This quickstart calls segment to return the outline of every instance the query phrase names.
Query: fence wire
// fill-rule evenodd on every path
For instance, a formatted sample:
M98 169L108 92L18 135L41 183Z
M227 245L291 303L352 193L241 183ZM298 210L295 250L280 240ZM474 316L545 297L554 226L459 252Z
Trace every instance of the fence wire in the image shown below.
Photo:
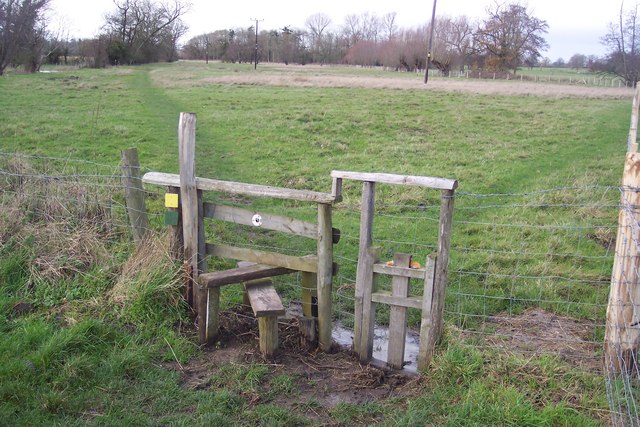
M633 238L624 242L634 254L640 253L639 241L640 227L634 215L635 206L624 204L624 187L584 185L502 194L457 192L455 203L445 311L446 333L458 335L470 345L523 357L551 356L574 368L599 375L606 381L612 421L614 425L639 426L640 387L637 353L620 353L617 357L624 370L604 362L607 311L620 208L630 219ZM108 233L130 233L124 199L123 178L120 165L106 165L88 161L0 152L0 211L4 225L0 230L0 246L12 237L7 221L16 210L30 211L33 220L47 222L73 219L76 223L109 224ZM411 253L421 265L437 248L440 201L438 191L381 187L377 195L373 237L374 245L380 246L382 261L391 260L396 252ZM334 227L341 229L341 240L334 248L334 260L341 267L334 280L334 316L341 335L349 340L354 321L354 293L359 241L360 193L350 188L333 212ZM207 219L206 230L208 241L299 256L316 253L316 241ZM232 197L221 194L206 194L207 200L315 222L317 213L315 204ZM294 311L301 308L301 275L290 275L273 279L285 303ZM152 230L162 230L164 226L163 188L147 186L147 209ZM388 309L379 306L376 320L381 326L388 322ZM413 309L409 311L410 326L419 327L420 313ZM210 270L230 267L228 261L211 259ZM422 284L411 281L411 295L422 295ZM638 310L637 293L630 293L631 309ZM637 265L633 264L633 285L638 287ZM379 288L389 287L391 283L380 277Z

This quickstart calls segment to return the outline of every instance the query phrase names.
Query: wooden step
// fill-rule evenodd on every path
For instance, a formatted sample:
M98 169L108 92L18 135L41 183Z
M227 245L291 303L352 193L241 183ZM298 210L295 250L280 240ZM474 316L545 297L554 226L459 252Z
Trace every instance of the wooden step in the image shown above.
M285 315L285 310L281 300L274 287L271 280L267 278L244 283L248 296L249 302L256 317L274 316Z
M232 269L201 274L198 279L200 285L206 288L213 288L220 287L225 285L238 283L275 276L289 274L296 271L287 268L258 264Z

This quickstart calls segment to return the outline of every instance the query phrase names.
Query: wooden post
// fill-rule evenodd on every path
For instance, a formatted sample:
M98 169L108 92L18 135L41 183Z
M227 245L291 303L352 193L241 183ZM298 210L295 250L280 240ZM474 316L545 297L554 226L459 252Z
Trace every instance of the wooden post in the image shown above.
M454 190L443 190L441 198L441 206L439 228L438 251L437 253L438 261L435 268L435 276L431 307L431 327L426 337L425 343L428 353L425 357L425 360L430 360L436 345L442 334L444 323L444 305L446 289L448 269L448 262L451 239L451 231L454 201Z
M392 305L390 308L389 335L387 362L389 366L394 369L402 369L404 360L407 320L407 308L405 307ZM409 294L409 277L392 276L392 296L407 298ZM394 266L409 268L411 263L411 255L407 254L398 253L394 255Z
M170 241L169 245L172 258L176 260L180 260L184 259L183 248L184 242L183 238L182 219L180 206L179 204L178 208L169 208L169 210L174 210L178 212L178 221L176 225L169 225L170 235ZM179 194L181 188L177 187L169 186L167 189L167 193L172 194ZM186 294L185 295L185 300L189 300Z
M631 122L629 134L628 139L628 152L637 152L638 150L637 138L638 124L638 120L640 109L640 86L639 86L633 99L632 108Z
M302 296L302 303L303 315L306 317L318 317L317 292L317 274L306 272L300 272L301 276Z
M277 316L265 316L261 317L258 317L259 335L259 346L263 357L268 358L274 356L278 349L278 331Z
M638 350L640 346L640 281L638 276L640 269L640 155L636 152L629 152L626 156L622 185L621 207L619 215L619 221L608 308L605 341L605 360L607 370L615 372L630 372L638 362Z
M380 248L374 247L369 247L364 257L359 260L358 271L362 265L362 274L368 279L362 285L362 318L360 340L358 351L360 361L366 363L371 360L373 351L373 342L375 323L376 303L372 301L372 295L376 289L377 275L373 275L373 268L375 263L379 261Z
M364 181L363 186L361 209L359 247L358 263L356 275L355 294L355 303L354 338L353 349L360 354L362 349L361 343L362 331L363 301L364 287L370 287L373 279L372 267L363 265L362 261L366 259L372 245L375 196L375 182Z
M184 256L185 264L190 275L187 281L187 286L190 290L194 307L198 316L199 334L201 345L206 342L206 313L201 310L203 303L199 300L201 296L198 290L197 278L199 274L199 226L199 211L198 194L196 186L195 159L195 145L196 115L192 113L181 113L178 132L179 144L180 188L180 195L183 227L184 249Z
M430 363L434 348L430 346L430 337L433 324L432 319L432 306L435 277L435 271L437 260L428 255L425 265L425 274L423 295L421 320L419 352L417 362L419 371L426 370Z
M318 266L317 277L318 309L318 336L320 349L326 352L330 351L332 342L332 288L333 266L333 243L332 220L332 205L319 203L318 206L318 233L317 246Z
M134 239L137 244L142 241L149 227L147 215L145 207L145 198L144 191L140 174L140 168L138 156L138 152L136 148L132 148L121 151L121 157L123 177L125 193L125 201Z

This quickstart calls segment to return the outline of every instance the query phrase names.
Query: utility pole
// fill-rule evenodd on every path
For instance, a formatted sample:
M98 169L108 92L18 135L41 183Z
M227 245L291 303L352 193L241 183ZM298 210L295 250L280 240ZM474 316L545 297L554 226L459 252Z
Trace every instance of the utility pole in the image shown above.
M262 21L263 21L263 19L251 18L252 21L255 21L255 39L254 60L254 70L257 69L258 57L258 23Z
M436 6L437 0L433 0L433 8L432 12L431 23L430 34L428 44L428 49L426 61L426 67L424 79L424 84L427 84L428 82L429 67L431 59L432 53L432 47L434 30L435 26L435 22Z

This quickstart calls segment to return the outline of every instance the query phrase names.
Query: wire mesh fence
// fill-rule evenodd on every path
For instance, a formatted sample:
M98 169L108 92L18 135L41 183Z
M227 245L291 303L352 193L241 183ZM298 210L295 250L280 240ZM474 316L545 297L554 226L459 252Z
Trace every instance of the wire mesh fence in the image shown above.
M626 369L615 369L604 363L603 343L606 331L607 308L623 187L579 185L508 194L468 193L460 191L456 195L445 314L447 333L461 337L469 345L507 353L520 357L550 356L573 368L601 376L607 387L612 422L617 425L639 426L639 369L636 355L622 355ZM108 165L82 160L0 153L0 213L2 220L0 244L5 245L12 237L11 219L17 211L29 212L30 219L41 224L64 221L97 227L106 239L115 234L131 239L125 205L120 164ZM377 196L373 240L381 249L382 260L391 260L397 252L412 254L414 260L422 264L437 248L440 201L438 193L423 189L381 187ZM354 321L354 292L358 253L360 188L349 183L344 189L344 200L334 206L333 225L341 230L341 240L334 248L334 260L340 267L333 284L334 319L337 326L335 337L348 346ZM206 234L211 242L302 256L315 253L317 243L312 239L208 220ZM310 222L315 221L317 210L314 204L246 198L213 193L206 195L209 201L279 214ZM294 274L273 279L285 304L293 314L301 311L301 276ZM147 207L151 229L162 230L164 226L163 189L147 185ZM237 287L225 287L222 300L223 305L241 301L241 290ZM213 259L208 263L211 270L233 267L228 260ZM388 322L389 310L379 306L376 319L382 327ZM419 327L420 313L410 308L409 326ZM422 283L411 283L411 294L421 295ZM626 243L639 253L637 233ZM633 216L635 207L632 203L625 209L623 197L622 212ZM388 288L390 284L380 277L379 288ZM631 299L631 310L637 310L637 300ZM640 229L635 217L631 223L634 230Z

